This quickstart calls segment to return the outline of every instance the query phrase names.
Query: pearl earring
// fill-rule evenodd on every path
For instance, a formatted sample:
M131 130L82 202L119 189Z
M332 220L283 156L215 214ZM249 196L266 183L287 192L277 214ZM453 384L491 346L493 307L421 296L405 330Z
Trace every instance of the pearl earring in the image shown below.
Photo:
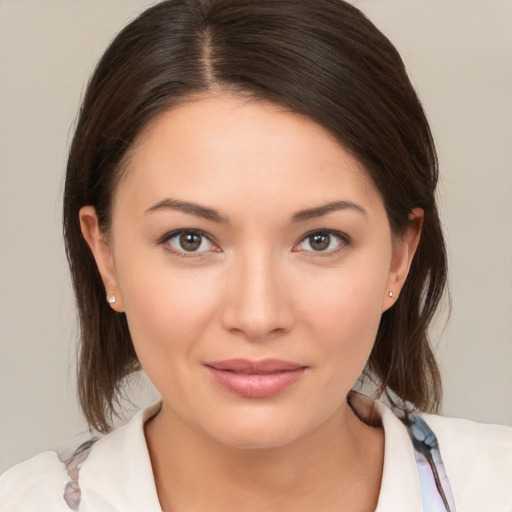
M389 291L388 296L391 298L394 296L393 291Z
M107 302L110 304L116 303L116 297L114 293L109 293L108 297L107 298Z

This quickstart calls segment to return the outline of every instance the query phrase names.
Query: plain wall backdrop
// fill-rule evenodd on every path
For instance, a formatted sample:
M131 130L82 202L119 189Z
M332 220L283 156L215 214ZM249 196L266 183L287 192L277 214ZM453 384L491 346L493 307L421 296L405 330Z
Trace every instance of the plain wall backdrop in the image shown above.
M0 471L40 451L72 444L88 429L79 412L75 396L74 365L76 329L74 305L61 236L61 194L66 155L82 93L92 69L113 35L150 2L129 0L79 1L63 0L0 0L0 440ZM434 332L445 385L443 414L512 425L512 158L512 0L361 0L354 1L399 48L430 120L439 152L441 175L439 201L449 249L450 281L453 306L450 323ZM144 405L156 397L146 384L143 392L134 394L134 404Z

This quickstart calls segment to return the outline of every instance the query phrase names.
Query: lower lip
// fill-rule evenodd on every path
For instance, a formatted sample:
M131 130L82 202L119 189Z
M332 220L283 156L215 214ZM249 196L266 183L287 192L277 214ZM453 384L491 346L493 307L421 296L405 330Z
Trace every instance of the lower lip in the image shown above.
M242 397L257 398L268 397L279 393L295 383L301 377L305 370L305 367L269 374L246 374L236 373L232 371L220 370L208 366L207 368L217 382L230 391Z

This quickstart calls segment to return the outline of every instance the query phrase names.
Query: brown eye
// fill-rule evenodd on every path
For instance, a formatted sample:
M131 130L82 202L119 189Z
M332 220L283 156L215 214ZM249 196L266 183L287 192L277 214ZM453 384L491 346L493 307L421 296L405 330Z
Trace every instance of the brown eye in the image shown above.
M202 240L202 236L197 233L182 233L179 237L179 242L180 248L186 251L195 251L201 246Z
M341 249L349 244L349 240L345 235L327 231L317 231L309 234L303 238L298 247L301 251L308 252L327 253L325 254L336 253L338 249Z
M181 231L165 238L165 243L171 247L174 252L181 253L202 253L210 251L214 248L214 245L204 233L196 231Z
M331 240L331 236L329 234L325 234L314 234L309 237L309 243L311 248L316 251L323 251L328 248Z

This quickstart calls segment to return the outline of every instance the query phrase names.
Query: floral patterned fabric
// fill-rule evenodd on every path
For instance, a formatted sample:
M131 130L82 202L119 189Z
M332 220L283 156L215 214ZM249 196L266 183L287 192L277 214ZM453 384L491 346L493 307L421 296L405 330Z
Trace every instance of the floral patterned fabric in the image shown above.
M73 454L70 459L65 462L66 471L70 477L70 481L66 484L63 496L66 503L71 510L75 511L79 510L79 506L81 498L81 490L79 484L79 472L83 463L87 458L97 438L93 438L79 446L79 447Z

